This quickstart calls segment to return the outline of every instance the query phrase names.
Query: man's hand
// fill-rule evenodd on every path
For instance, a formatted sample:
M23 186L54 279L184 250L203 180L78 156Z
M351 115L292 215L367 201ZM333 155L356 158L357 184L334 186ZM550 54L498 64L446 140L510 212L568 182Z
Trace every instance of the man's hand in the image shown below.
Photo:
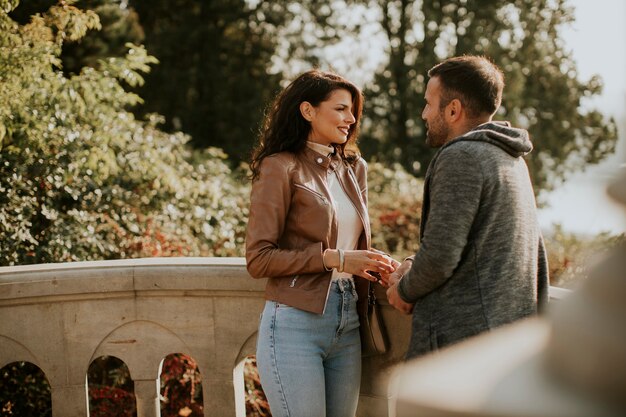
M412 312L414 305L406 302L401 298L398 292L398 282L397 282L388 288L386 293L388 301L393 307L402 312L406 314L410 314Z
M388 280L389 282L389 276L396 271L396 270L401 264L401 263L392 258L390 255L374 248L369 249L385 257L388 261L391 267L391 269L385 272L383 271L377 274L375 278L378 278L377 282L384 287L387 288L389 287Z
M381 274L381 283L384 287L388 288L398 283L403 276L409 271L412 265L412 260L406 260L401 263L397 263L395 271L389 274Z

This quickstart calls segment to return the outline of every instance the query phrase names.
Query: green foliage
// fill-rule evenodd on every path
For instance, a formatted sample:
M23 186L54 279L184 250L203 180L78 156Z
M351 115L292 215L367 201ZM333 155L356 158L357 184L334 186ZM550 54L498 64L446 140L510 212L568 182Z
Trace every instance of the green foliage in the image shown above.
M561 226L556 225L552 233L545 238L551 277L551 285L567 288L572 288L587 278L590 269L598 259L605 255L612 249L625 242L626 238L625 234L617 235L606 232L596 236L586 237L564 231Z
M75 42L68 42L64 45L62 53L63 69L66 74L78 74L84 66L98 67L98 60L113 57L124 57L128 49L126 43L140 44L144 42L144 33L139 21L139 16L132 8L122 7L119 0L83 0L77 5L83 9L91 10L98 15L102 28L97 31L90 31L83 37Z
M19 0L0 0L0 11L4 13L8 13L15 9L18 5L19 4Z
M13 362L0 369L0 415L5 416L31 416L48 417L52 416L50 386L43 372L36 366L31 363L25 362Z
M389 167L379 162L371 162L368 169L369 199L369 211L372 230L372 246L377 249L392 254L395 258L400 260L415 253L419 246L419 234L423 187L423 182L406 172L398 163Z
M527 160L536 189L549 189L568 173L590 163L595 163L613 152L617 136L617 129L614 121L606 122L599 112L581 110L581 99L601 93L601 84L596 77L585 83L578 80L575 63L565 49L558 32L559 28L573 19L571 10L564 1L537 1L519 0L514 2L494 0L486 3L468 2L464 5L454 1L442 1L439 6L433 2L424 2L421 7L423 15L429 17L420 23L425 33L423 42L408 42L405 52L399 49L391 65L391 74L401 74L394 81L399 82L398 91L409 91L391 100L395 107L402 105L397 101L417 91L423 92L423 87L415 89L401 79L405 74L410 79L414 79L406 65L411 53L415 56L414 65L422 75L441 58L468 53L489 55L503 70L507 81L502 108L496 117L528 129L536 149ZM401 118L394 124L399 135L399 145L406 138L424 144L424 130L405 135L401 133L401 124L408 125L410 120L420 127L419 109L423 108L423 99L421 95L412 98L417 107L410 110L408 118ZM411 157L420 161L423 173L432 152L426 152L422 149ZM394 37L403 36L408 39L409 34L400 32ZM408 86L408 90L400 90L402 82ZM441 47L447 41L448 47Z
M418 1L412 0L312 0L278 2L222 0L207 2L185 0L146 2L135 0L86 0L80 5L99 14L104 30L91 33L79 43L66 44L62 58L66 71L77 72L84 65L94 66L97 58L122 55L124 41L144 42L161 63L146 79L146 84L137 90L146 103L134 109L135 116L155 112L165 116L163 129L170 131L181 130L189 134L195 147L218 146L235 162L247 159L261 121L264 108L277 90L283 73L293 74L312 66L335 67L348 72L357 72L368 55L357 49L368 49L364 38L382 40L387 59L367 87L362 142L364 154L388 163L399 162L414 175L423 175L434 151L426 146L424 126L421 117L427 69L448 56L467 53L488 55L503 68L507 78L504 103L497 117L530 130L536 149L527 159L537 191L552 188L569 173L601 160L614 151L617 134L616 124L595 110L584 110L583 101L601 93L601 79L579 80L574 62L558 32L574 18L566 0L465 1L445 0ZM355 52L330 58L332 48Z
M99 28L98 16L92 12L83 12L65 2L51 8L43 15L34 16L30 23L20 26L3 11L0 15L0 137L0 265L149 256L201 255L238 255L243 238L246 212L239 208L246 205L247 189L237 184L221 150L211 148L196 152L187 147L188 137L179 133L167 134L159 129L162 118L151 114L145 121L138 120L126 109L142 101L138 95L125 91L123 85L138 86L143 83L143 73L156 61L141 47L128 44L126 57L100 60L97 67L84 67L80 73L67 77L61 70L60 54L65 39L77 39L89 30Z

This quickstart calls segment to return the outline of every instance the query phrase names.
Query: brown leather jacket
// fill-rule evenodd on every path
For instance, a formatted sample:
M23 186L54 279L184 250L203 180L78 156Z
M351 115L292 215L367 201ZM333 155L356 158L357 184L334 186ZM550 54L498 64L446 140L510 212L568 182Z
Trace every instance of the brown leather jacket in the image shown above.
M248 273L255 278L269 278L266 287L266 299L286 304L307 311L323 314L329 291L332 271L327 271L322 263L323 251L328 248L335 248L337 239L337 219L332 205L330 192L326 185L326 175L334 169L342 187L354 205L363 223L363 232L359 239L357 249L369 249L371 240L369 218L367 212L367 170L365 160L359 159L351 165L337 156L326 157L308 148L299 153L282 152L265 158L260 167L260 176L252 184L246 242L246 256ZM367 300L367 281L356 276L355 281L360 301Z

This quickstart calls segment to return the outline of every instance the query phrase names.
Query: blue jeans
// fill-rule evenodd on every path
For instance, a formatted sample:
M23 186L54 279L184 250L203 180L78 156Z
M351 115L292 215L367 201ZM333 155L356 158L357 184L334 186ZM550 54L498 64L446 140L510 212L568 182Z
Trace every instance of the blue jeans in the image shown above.
M257 362L262 386L268 400L273 417L354 417L358 401L361 373L361 351L359 331L359 321L356 309L356 293L353 281L342 280L331 284L330 292L324 314L320 315L303 311L275 301L266 301L259 328L257 350Z

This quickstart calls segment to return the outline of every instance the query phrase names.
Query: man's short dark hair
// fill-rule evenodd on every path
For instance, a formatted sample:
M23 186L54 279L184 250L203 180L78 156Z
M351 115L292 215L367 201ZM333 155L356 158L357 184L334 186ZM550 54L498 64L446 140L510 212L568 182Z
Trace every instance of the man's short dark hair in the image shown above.
M460 100L467 112L469 117L478 117L484 115L493 115L500 106L504 84L504 75L500 69L486 57L465 55L450 58L435 66L429 70L428 75L432 78L438 76L442 86L442 99L440 105L444 107L455 98Z

